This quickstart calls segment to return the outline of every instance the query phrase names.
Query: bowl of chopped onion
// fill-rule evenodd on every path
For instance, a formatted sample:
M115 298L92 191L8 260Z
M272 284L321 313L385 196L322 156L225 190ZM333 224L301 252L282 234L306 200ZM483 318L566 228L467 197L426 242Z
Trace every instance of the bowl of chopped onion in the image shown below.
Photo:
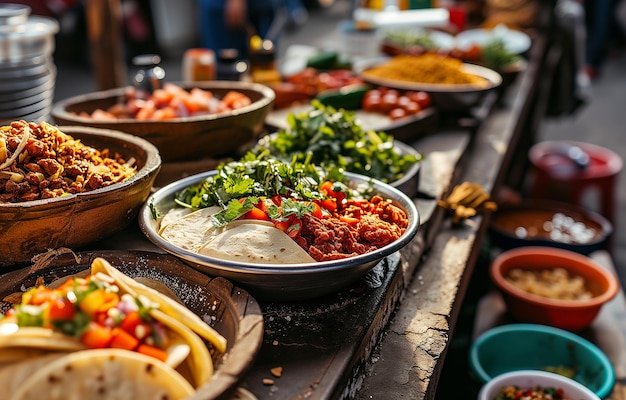
M246 145L255 142L262 132L265 117L273 105L275 98L275 92L267 86L251 82L227 81L208 81L187 83L165 83L161 89L155 90L150 94L141 93L132 86L90 93L69 98L55 103L51 114L58 125L85 126L118 130L144 138L157 147L164 162L177 162L232 155Z
M57 127L44 122L39 124L15 121L10 125L0 127L0 143L7 143L0 160L0 243L4 244L0 261L0 270L17 267L27 263L35 256L53 249L64 248L77 249L115 234L130 224L136 216L140 207L150 194L155 179L161 167L161 160L158 150L148 141L122 132L84 127Z
M601 310L602 306L616 296L620 288L616 275L589 257L569 250L539 246L529 246L504 251L493 260L489 270L491 279L503 295L509 314L520 322L538 323L578 332L590 325Z

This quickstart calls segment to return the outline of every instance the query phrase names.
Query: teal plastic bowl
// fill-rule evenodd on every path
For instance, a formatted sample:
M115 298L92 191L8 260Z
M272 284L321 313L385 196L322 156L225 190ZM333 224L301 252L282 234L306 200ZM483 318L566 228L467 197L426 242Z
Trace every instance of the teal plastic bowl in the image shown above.
M522 370L541 370L555 372L567 375L564 371L574 373L570 377L592 390L599 398L606 398L611 392L615 382L615 372L609 359L597 346L578 335L558 328L536 324L509 324L493 328L480 335L470 348L469 361L472 375L482 383L486 383L498 375L508 372Z

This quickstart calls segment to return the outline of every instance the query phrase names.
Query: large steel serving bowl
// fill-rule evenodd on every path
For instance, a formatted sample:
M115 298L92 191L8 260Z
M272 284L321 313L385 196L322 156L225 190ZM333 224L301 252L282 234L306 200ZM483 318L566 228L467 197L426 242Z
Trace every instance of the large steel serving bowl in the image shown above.
M0 269L28 262L37 254L60 247L79 248L110 236L123 229L136 217L140 207L150 194L153 183L161 167L161 159L157 149L150 143L143 139L117 131L80 127L60 126L60 130L85 144L100 150L107 148L114 152L118 152L128 158L135 157L138 169L135 175L125 181L95 190L61 197L16 203L0 203L0 239L3 249L0 255Z
M238 151L242 146L255 140L262 131L265 117L273 105L275 97L274 91L267 86L255 83L234 81L206 81L208 82L174 83L187 90L194 87L209 91L218 98L222 98L230 90L242 92L251 98L252 104L231 112L178 118L163 121L126 119L102 121L78 115L82 112L90 113L97 109L106 109L118 102L128 88L119 88L72 97L55 103L52 110L52 116L57 124L85 126L118 130L141 137L151 142L159 149L163 162L186 161L208 157L224 156Z
M440 84L405 81L380 77L382 78L374 78L362 73L372 67L382 62L387 59L375 59L365 61L355 66L361 77L369 83L402 90L424 91L430 94L433 105L440 110L449 111L462 111L479 105L484 98L486 94L501 86L503 79L499 73L491 69L486 67L468 63L464 63L462 69L464 72L484 78L487 82L487 85L481 86L466 84Z
M399 239L376 251L345 259L301 264L260 264L235 262L203 255L177 247L162 238L158 233L157 222L153 217L153 207L160 212L165 212L174 206L174 194L187 187L198 183L210 176L215 175L217 171L208 171L172 183L152 194L139 212L139 224L142 231L151 242L166 251L182 259L199 270L211 276L221 276L236 282L259 299L286 301L309 299L333 293L364 277L381 259L398 251L411 241L418 231L419 223L419 214L413 200L396 188L361 175L345 173L352 184L372 183L374 189L384 198L392 200L394 204L405 210L409 220L409 224L405 232Z

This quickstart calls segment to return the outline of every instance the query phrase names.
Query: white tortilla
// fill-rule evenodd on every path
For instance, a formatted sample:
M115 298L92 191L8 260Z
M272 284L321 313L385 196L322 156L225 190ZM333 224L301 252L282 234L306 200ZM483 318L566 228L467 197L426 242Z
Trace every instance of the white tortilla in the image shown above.
M283 231L264 221L248 220L239 220L230 224L220 233L208 241L199 248L198 253L212 257L238 262L264 264L289 264L312 263L316 261Z
M9 399L14 400L46 400L111 399L120 400L183 399L190 396L195 392L193 388L178 372L155 358L131 351L119 349L96 349L71 353L65 356L52 361L45 366L34 371L30 376Z
M214 206L201 209L182 216L177 218L173 216L165 222L167 224L161 227L160 236L169 242L181 248L192 251L197 251L201 245L211 239L216 233L218 229L213 225L211 216L222 210L220 207Z

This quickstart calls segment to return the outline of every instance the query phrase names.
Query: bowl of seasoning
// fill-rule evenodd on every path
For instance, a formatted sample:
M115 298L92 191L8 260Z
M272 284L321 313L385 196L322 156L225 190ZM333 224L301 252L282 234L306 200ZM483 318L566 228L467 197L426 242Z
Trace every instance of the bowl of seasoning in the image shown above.
M500 207L493 215L489 228L489 232L492 244L504 250L524 246L547 246L565 249L587 255L604 247L613 232L613 227L609 220L598 213L573 204L544 200L526 200L519 204Z
M570 399L588 399L605 398L610 394L615 383L615 372L611 362L605 353L590 341L572 332L540 324L514 323L494 327L484 332L472 343L468 357L472 376L483 385L479 398L493 400L503 387L512 385L527 389L537 389L529 383L536 383L545 388L563 389ZM531 375L549 377L551 381L541 380L530 380ZM571 396L575 394L592 392L593 396ZM516 379L505 376L513 372ZM581 391L568 391L575 387Z
M495 258L491 264L489 271L491 279L502 294L510 315L520 322L538 323L578 332L590 325L605 304L616 296L620 288L619 281L614 274L588 256L562 249L538 246L529 246L504 251Z

